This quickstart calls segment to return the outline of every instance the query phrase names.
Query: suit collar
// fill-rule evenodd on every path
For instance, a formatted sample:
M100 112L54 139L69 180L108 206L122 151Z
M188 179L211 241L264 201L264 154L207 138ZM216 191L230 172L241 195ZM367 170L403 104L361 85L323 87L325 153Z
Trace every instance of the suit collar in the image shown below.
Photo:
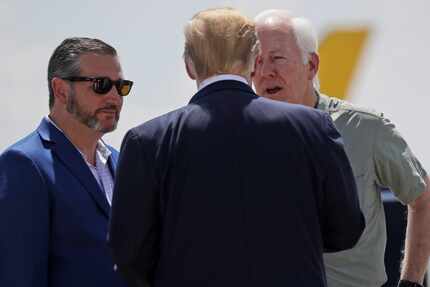
M82 156L75 147L64 134L46 119L44 118L37 129L37 131L42 139L59 159L80 182L91 196L98 206L107 217L109 216L110 208L106 198L101 189ZM112 165L113 160L108 160L109 164Z
M254 92L250 86L246 84L239 81L233 80L221 80L223 81L218 81L211 84L198 91L191 99L189 103L194 103L196 102L221 90L240 90L240 91L252 94L252 96L256 96Z
M96 153L100 153L102 163L105 164L109 159L112 153L111 149L109 149L105 142L101 139L99 139L96 146ZM55 124L55 123L49 116L45 116L44 119L50 124L54 126L58 130L67 138L68 138L65 134L63 130ZM75 147L80 153L83 157L85 157L83 153L74 145Z
M109 157L108 162L109 167L112 175L113 179L115 179L115 174L117 165L118 157L118 153L111 147L107 145L106 145L109 150L110 150L111 154Z

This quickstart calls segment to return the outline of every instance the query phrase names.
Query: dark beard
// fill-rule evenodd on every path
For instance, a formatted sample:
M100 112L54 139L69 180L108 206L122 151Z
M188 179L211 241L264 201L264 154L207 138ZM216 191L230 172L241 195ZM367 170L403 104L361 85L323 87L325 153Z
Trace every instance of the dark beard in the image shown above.
M102 133L107 133L112 131L116 129L119 119L119 112L116 113L115 120L114 124L110 127L105 128L101 126L99 121L96 116L99 111L103 109L117 109L115 105L110 105L97 110L92 114L85 111L76 99L76 93L74 88L72 87L70 96L67 100L66 106L66 110L76 118L80 122L89 128Z

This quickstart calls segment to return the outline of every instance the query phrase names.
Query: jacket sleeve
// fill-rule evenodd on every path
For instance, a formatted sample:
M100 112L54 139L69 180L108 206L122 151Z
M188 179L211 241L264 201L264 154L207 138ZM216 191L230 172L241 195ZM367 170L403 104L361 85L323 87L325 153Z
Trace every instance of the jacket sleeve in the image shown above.
M116 174L111 216L109 237L108 241L112 252L114 262L117 266L119 271L130 286L150 286L152 281L155 266L158 260L159 224L159 195L152 156L147 156L141 140L130 130L123 140Z
M0 156L0 286L39 287L48 287L49 222L49 201L48 192L38 168L31 159L21 152L14 150L8 150Z
M353 172L343 146L343 142L329 115L325 113L324 117L325 127L325 142L322 153L325 155L324 160L324 170L325 174L323 182L323 197L322 228L324 247L324 252L335 252L352 248L358 241L364 229L365 225L364 217L360 209L356 185Z

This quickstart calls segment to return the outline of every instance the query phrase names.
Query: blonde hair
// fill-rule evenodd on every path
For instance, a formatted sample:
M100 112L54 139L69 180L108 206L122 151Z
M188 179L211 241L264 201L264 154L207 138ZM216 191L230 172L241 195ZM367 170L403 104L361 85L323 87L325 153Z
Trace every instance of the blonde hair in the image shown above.
M255 30L255 25L253 21L242 15L237 10L230 8L217 8L202 11L196 14L187 24L184 29L185 41L184 57L187 61L191 60L197 77L201 79L204 79L217 74L224 74L229 73L233 74L246 75L250 74L253 68L255 58L258 53L258 42Z

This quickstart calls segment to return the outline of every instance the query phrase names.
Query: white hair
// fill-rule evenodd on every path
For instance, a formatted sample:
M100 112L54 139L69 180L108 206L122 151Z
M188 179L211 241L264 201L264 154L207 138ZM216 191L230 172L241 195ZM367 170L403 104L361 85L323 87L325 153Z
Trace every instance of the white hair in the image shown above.
M311 22L307 19L303 17L295 17L287 10L279 10L273 9L271 10L266 10L258 14L254 19L257 25L282 25L286 25L292 28L293 34L295 38L302 55L303 63L308 64L311 54L318 54L318 42L317 35L315 31ZM317 73L313 79L313 86L315 90L319 91L320 86L319 81Z

